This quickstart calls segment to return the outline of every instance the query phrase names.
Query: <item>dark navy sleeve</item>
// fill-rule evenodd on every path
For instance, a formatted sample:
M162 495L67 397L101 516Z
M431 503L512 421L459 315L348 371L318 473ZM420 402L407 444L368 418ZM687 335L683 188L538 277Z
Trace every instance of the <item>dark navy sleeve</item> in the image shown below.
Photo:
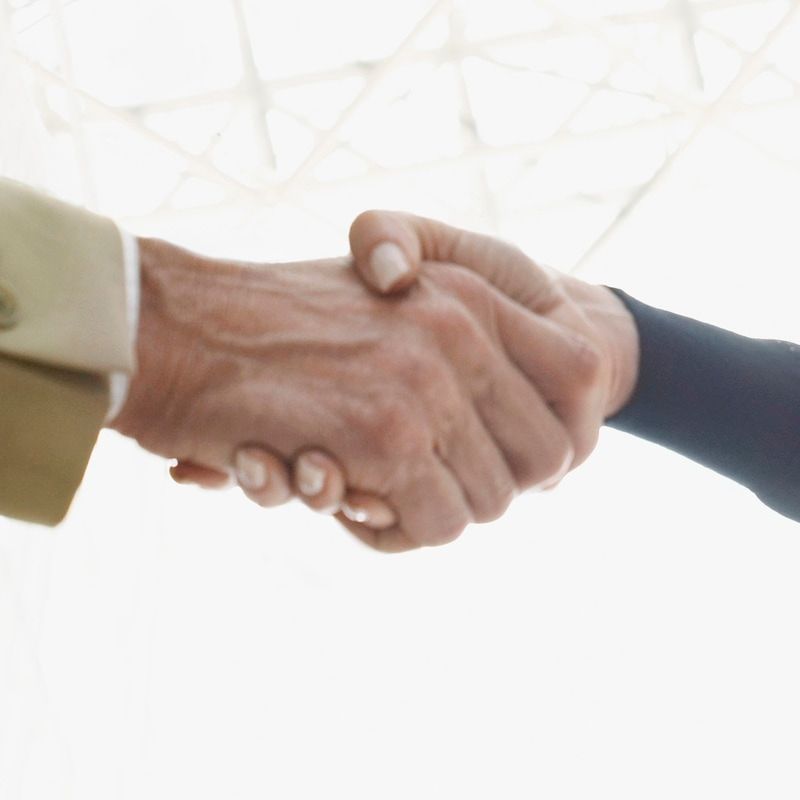
M767 505L784 516L800 522L800 346L782 341L749 338L685 317L645 305L617 289L612 289L634 316L640 339L640 362L637 386L627 406L605 424L667 447L748 487Z

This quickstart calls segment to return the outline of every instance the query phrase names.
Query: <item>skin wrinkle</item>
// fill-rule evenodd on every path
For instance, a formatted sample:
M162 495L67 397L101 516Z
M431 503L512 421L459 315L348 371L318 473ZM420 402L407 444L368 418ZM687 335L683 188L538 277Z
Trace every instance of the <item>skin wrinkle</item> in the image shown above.
M266 344L275 356L329 356L333 354L355 361L376 345L374 335L368 332L364 334L364 338L354 341L352 332L343 331L337 336L321 343L312 331L290 330L274 332L267 330L262 332L260 336L247 332L229 331L226 326L224 306L219 312L215 310L213 319L197 319L196 310L193 317L183 318L169 313L170 325L175 331L195 341L198 346L202 345L209 353L215 350L260 362L264 357L264 348ZM323 307L321 302L314 307L318 311ZM297 314L299 320L305 315ZM219 315L219 323L214 319ZM174 305L169 311L174 312Z
M378 308L385 314L390 303L376 298L367 298L369 302L362 308L354 309L348 318L355 326L336 332L324 342L320 342L313 331L286 330L287 322L283 323L277 331L268 328L258 333L249 330L231 331L229 317L223 304L208 311L207 315L198 319L197 309L191 305L191 301L171 307L171 320L177 329L196 338L209 348L229 349L242 356L263 359L263 348L266 342L279 355L290 355L307 350L316 349L316 354L325 355L327 351L346 349L348 358L357 359L377 343L375 335L368 326ZM276 297L291 297L295 306L287 325L291 328L292 319L296 319L298 325L304 324L309 315L326 313L327 299L324 292L318 297L302 297L298 299L288 291L284 292L262 291L253 300L254 289L248 288L248 303L258 306L274 304ZM358 335L359 321L363 331ZM353 341L354 335L363 337Z
M298 265L288 264L259 265L246 262L217 262L189 253L183 263L174 261L159 264L158 275L150 275L164 287L170 278L175 282L170 286L171 309L176 320L183 320L190 324L196 322L203 310L198 308L198 298L203 298L204 290L211 289L212 303L207 310L215 311L220 299L238 291L249 297L258 296L257 307L268 308L271 301L288 298L305 312L325 308L326 295L337 295L341 284L324 285L323 279L328 277L318 269L330 270L330 278L340 278L344 275L350 277L351 267L350 260L345 258L319 260ZM298 279L307 276L307 288L312 295L298 295ZM155 240L143 240L156 250L170 247L166 243ZM291 274L292 282L281 285L281 277ZM230 324L230 315L223 314L219 316ZM387 302L382 298L372 296L374 302ZM319 296L319 303L313 300Z

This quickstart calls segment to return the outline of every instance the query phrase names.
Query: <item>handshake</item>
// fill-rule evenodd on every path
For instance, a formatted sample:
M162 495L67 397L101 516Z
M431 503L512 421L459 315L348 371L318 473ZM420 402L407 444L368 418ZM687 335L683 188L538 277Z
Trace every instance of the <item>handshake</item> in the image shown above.
M612 291L540 267L518 249L503 242L407 214L373 211L358 216L350 231L352 258L268 265L213 261L156 240L140 239L142 285L137 367L125 405L109 425L157 454L178 460L171 473L176 480L212 488L236 480L248 497L262 506L278 505L297 495L314 510L333 515L362 541L385 552L453 541L469 523L500 518L518 491L553 488L593 451L601 424L625 405L637 383L638 337L632 316Z

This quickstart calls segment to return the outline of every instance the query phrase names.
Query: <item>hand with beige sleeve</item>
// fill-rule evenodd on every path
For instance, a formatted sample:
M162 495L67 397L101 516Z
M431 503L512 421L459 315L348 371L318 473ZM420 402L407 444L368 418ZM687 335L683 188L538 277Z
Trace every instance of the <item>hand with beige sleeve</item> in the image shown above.
M638 359L638 338L635 323L622 302L609 290L538 266L518 249L502 241L408 214L372 211L361 215L350 230L355 269L381 305L379 313L391 316L401 309L423 338L405 330L404 367L394 409L436 406L452 371L464 368L459 359L466 357L481 388L469 416L448 416L448 440L427 439L427 456L436 458L456 480L462 492L461 515L444 538L428 532L426 515L396 504L394 497L350 469L346 452L317 439L286 459L287 450L250 432L237 452L232 473L249 497L263 505L277 505L295 494L313 508L334 515L354 534L376 549L393 551L450 540L469 521L490 521L501 514L513 493L531 488L550 489L594 450L602 423L623 407L635 387ZM500 371L476 365L472 325L450 313L449 300L468 305L503 365ZM172 468L175 480L210 486L228 483L227 473L185 458ZM344 354L361 375L381 370L357 349ZM418 485L417 503L425 498L427 513L438 504L433 483ZM449 351L425 335L432 320L450 345ZM388 443L404 456L405 435L402 430ZM430 292L437 294L436 309L423 310ZM413 424L410 415L400 413L401 428ZM499 478L502 489L491 488ZM391 446L383 453L391 460Z
M125 405L109 425L153 452L221 474L237 469L251 496L269 503L276 497L258 487L259 470L250 445L269 445L272 456L291 466L296 485L315 507L335 513L357 533L380 549L396 550L451 541L471 522L497 519L518 490L553 485L568 470L585 441L570 430L577 412L572 399L597 383L598 354L583 335L523 307L470 270L448 263L425 264L414 288L400 296L382 296L366 290L348 259L288 264L248 264L203 258L161 241L141 239L141 295L136 368ZM349 521L340 510L343 500L357 520L368 498L378 498L392 514L379 520L381 530ZM353 230L356 243L373 229L367 216Z

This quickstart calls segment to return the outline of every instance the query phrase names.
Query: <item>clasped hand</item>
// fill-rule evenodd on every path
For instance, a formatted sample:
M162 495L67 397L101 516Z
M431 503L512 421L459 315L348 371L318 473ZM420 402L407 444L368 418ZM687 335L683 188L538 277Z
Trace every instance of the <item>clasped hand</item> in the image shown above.
M316 510L335 515L353 533L372 546L389 552L452 541L470 523L498 519L518 491L552 488L593 450L602 421L624 403L634 379L618 365L631 363L632 320L610 291L543 270L512 245L409 215L367 211L351 227L352 259L261 265L217 261L190 254L164 242L141 240L142 296L137 369L126 404L112 426L157 454L179 459L172 472L176 480L210 486L225 485L233 475L250 498L264 506L285 502L294 492Z

